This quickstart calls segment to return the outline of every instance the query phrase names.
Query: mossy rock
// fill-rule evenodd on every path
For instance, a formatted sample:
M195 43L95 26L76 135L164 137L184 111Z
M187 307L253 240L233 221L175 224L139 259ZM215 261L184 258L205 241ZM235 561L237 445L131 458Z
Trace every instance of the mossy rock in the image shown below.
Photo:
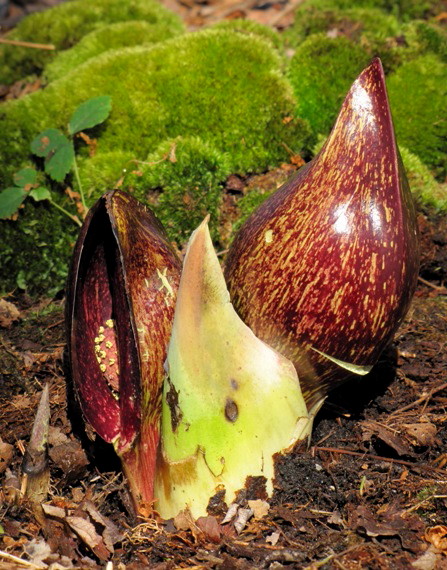
M58 54L54 60L48 64L45 70L45 77L51 81L64 76L75 68L89 59L95 57L108 50L131 46L153 44L173 37L181 32L180 26L164 25L142 21L125 21L104 26L86 35L73 47Z
M33 14L23 19L15 29L6 36L10 39L55 45L56 50L64 50L73 46L84 36L90 32L111 23L133 20L142 20L160 28L174 33L183 31L183 24L179 17L154 0L129 0L125 2L121 0L73 0L59 4L51 9ZM40 50L14 46L3 46L0 56L0 83L10 83L31 74L40 73L46 64L54 58L57 52L45 50Z
M300 152L309 133L307 122L293 118L295 102L290 84L282 71L285 62L269 41L258 36L218 29L208 29L175 38L151 47L142 46L109 51L89 60L43 90L0 106L0 118L9 136L0 140L0 153L10 177L3 172L3 188L11 183L11 174L29 160L29 144L36 134L47 127L65 128L72 111L82 102L94 96L108 94L112 96L112 113L104 124L88 132L97 139L96 156L90 157L85 146L78 145L78 163L89 205L103 192L113 187L138 161L145 161L154 154L159 157L166 142L180 137L189 143L190 172L188 176L187 157L178 164L175 185L161 167L158 183L153 177L150 184L165 188L156 205L164 222L189 212L182 201L197 203L203 200L209 210L216 211L220 192L219 183L227 174L263 171L287 158L286 146ZM22 265L4 265L0 260L0 270L11 285ZM177 240L185 238L195 219L189 210L190 224L170 233ZM47 236L46 229L38 226L42 239L48 244L49 256L53 251L53 232ZM20 223L32 223L34 210L26 205ZM137 194L143 190L142 181L134 179L132 183ZM67 224L57 218L58 230L64 236ZM3 235L4 224L0 224L0 240L11 239L11 235ZM120 187L133 189L125 176ZM144 190L146 196L151 188L147 177ZM212 173L213 183L207 182L208 170ZM14 243L21 248L19 232ZM189 197L185 197L185 187L189 184Z
M315 34L310 36L298 47L290 62L288 75L292 84L297 101L296 114L309 121L314 134L328 134L336 118L342 103L352 83L365 66L369 63L370 58L365 49L344 37L334 39L320 34Z
M87 187L97 187L102 183L104 178L117 181L111 187L120 186L150 205L164 225L171 240L181 247L207 214L211 215L210 226L212 235L216 238L222 192L221 184L231 172L229 156L217 150L211 145L196 137L187 136L163 141L156 150L142 160L134 160L131 154L121 151L102 154L86 162L86 166L83 170L82 182Z
M307 125L299 119L292 120L295 104L290 84L281 72L282 59L269 43L258 37L248 37L234 32L211 29L181 36L151 47L124 48L105 53L81 65L61 79L52 83L45 89L2 106L0 114L9 136L0 141L0 150L6 164L19 166L28 156L28 145L33 135L50 126L64 128L77 105L93 96L111 94L113 107L111 116L99 130L98 153L120 150L134 152L134 159L143 159L165 139L189 135L199 136L221 152L229 152L233 172L259 171L276 164L287 156L284 143L299 151L308 135ZM106 181L97 191L105 190L110 181Z
M444 180L447 173L447 64L431 53L404 64L387 78L388 91L395 127L398 142L420 158L434 173L440 180Z

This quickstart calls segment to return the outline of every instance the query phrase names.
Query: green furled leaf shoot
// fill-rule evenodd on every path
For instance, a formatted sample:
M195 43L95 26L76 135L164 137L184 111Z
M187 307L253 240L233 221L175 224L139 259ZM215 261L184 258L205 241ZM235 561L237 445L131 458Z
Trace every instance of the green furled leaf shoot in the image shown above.
M185 258L179 289L167 361L168 376L165 382L163 398L161 455L155 485L156 508L162 517L169 518L188 507L195 518L206 514L209 499L219 490L225 489L225 500L229 503L233 501L237 492L244 488L248 477L265 477L267 493L271 493L274 474L274 454L287 450L298 441L307 439L311 431L313 412L308 413L295 369L291 362L257 338L238 316L231 303L221 269L205 221L192 235Z
M70 120L68 127L69 133L73 135L85 129L91 128L100 124L109 116L111 109L111 96L100 96L88 100L80 105L74 112Z

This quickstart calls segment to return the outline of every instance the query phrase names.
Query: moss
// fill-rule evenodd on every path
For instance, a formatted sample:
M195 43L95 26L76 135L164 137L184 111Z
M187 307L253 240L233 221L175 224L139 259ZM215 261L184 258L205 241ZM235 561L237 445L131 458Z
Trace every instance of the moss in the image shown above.
M79 228L72 223L66 223L66 218L53 207L46 203L35 203L31 200L27 200L24 211L15 222L4 221L0 222L0 240L2 244L0 256L0 294L19 288L25 289L31 294L39 294L44 293L49 296L54 295L64 287L68 269L68 259Z
M180 33L179 25L172 26L170 22L165 25L143 21L120 22L104 26L86 35L72 48L61 52L45 69L45 75L50 81L61 77L69 72L82 63L108 50L129 46L151 44L163 41Z
M442 11L442 3L435 0L356 0L355 5L358 8L376 8L394 15L401 21L407 21L416 18L424 18L436 15ZM307 0L302 6L312 6L318 9L325 10L343 9L343 10L352 8L353 4L352 0Z
M420 158L440 179L444 179L447 173L447 65L434 55L429 54L404 64L394 73L388 76L387 83L390 102L393 115L396 133L399 144L406 147Z
M7 37L11 39L55 45L57 50L63 50L72 47L86 34L107 24L130 20L142 20L166 30L179 31L183 30L183 25L179 17L154 0L129 0L125 2L121 0L74 0L57 5L52 9L27 16ZM32 73L40 73L44 66L55 57L55 52L44 50L38 50L13 46L3 46L0 58L0 83L8 83Z
M435 23L418 20L414 20L403 27L403 38L406 45L399 50L402 61L413 59L418 56L423 55L429 51L439 56L443 61L447 61L447 32L440 26Z
M231 167L234 172L260 171L286 158L284 143L299 151L308 133L306 125L300 120L285 121L294 111L293 93L287 80L281 73L282 60L274 49L263 39L221 30L205 30L192 34L184 35L151 47L124 48L105 53L83 64L61 79L50 84L46 89L11 103L3 108L9 136L0 142L0 150L6 162L19 165L27 153L30 129L34 134L49 126L63 127L76 106L92 96L110 94L114 103L111 115L100 131L97 154L118 150L133 152L136 158L144 159L162 140L182 135L197 135L231 157Z
M157 191L158 197L151 205L166 228L170 238L180 246L184 244L194 229L199 225L206 215L210 213L210 227L212 234L216 237L219 218L219 207L221 203L222 191L220 183L224 181L230 172L228 155L217 151L213 146L197 137L180 137L162 142L157 150L149 155L145 161L138 164L138 173L130 173L125 182L137 197L151 199L151 189Z
M89 204L98 198L104 191L122 186L127 173L135 169L136 153L129 151L117 150L115 151L105 152L82 158L78 162L80 176L82 185Z
M155 162L147 157L160 156L168 141L179 138L178 165L164 164L142 177L124 178L121 187L142 195L152 188L163 188L156 206L163 221L188 222L175 230L168 228L176 240L186 239L190 230L203 216L206 210L211 210L216 221L220 193L219 182L229 173L262 171L287 159L287 146L299 152L308 133L307 123L292 118L296 106L292 90L282 71L284 61L271 43L258 36L217 29L209 29L175 38L151 47L139 46L109 51L89 60L43 90L2 106L0 113L8 137L0 138L0 153L10 175L29 159L29 141L45 127L64 127L76 106L90 97L107 94L112 96L112 113L104 124L90 131L89 135L98 137L96 155L89 158L86 148L79 145L79 161L80 173L91 204L102 192L114 186L123 174L123 169L136 170L131 160ZM68 222L56 217L55 222L61 235L65 235ZM48 256L61 255L48 237ZM12 240L12 233L4 234L0 223L0 240ZM22 219L33 220L33 212L26 208ZM28 266L18 259L14 274ZM15 237L15 246L22 247L20 230ZM10 184L11 178L3 178L3 185ZM66 254L61 262L67 263Z
M401 25L393 15L385 13L377 8L324 9L320 9L312 4L305 3L295 11L295 20L293 25L285 32L285 36L291 46L297 46L308 36L315 33L330 33L337 36L345 36L356 43L361 42L375 55L381 49L388 39L400 33Z
M214 29L220 29L233 31L249 36L258 36L270 42L277 49L282 50L283 44L283 39L277 31L253 20L236 19L232 20L223 20L216 23L211 27Z
M407 175L413 195L418 203L423 207L427 206L433 208L438 211L447 212L447 185L438 183L433 176L428 168L422 162L419 157L412 153L404 147L400 147L401 156Z
M290 62L289 75L297 101L296 112L298 116L308 120L314 133L328 134L331 128L346 94L351 84L364 67L369 63L369 56L363 48L344 37L333 39L320 34L316 34L309 37L298 47Z
M239 211L239 216L237 221L234 225L233 230L233 235L241 227L244 222L254 210L262 204L267 198L273 194L274 190L270 191L266 191L262 189L258 188L254 188L242 197L237 203Z

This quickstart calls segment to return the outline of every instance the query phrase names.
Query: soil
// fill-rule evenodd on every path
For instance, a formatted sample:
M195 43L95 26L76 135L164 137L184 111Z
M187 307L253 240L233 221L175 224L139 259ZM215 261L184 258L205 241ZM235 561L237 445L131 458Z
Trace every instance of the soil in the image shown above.
M410 311L392 343L370 375L333 391L317 417L310 446L278 458L274 497L266 501L256 480L240 499L236 522L222 523L225 511L218 496L210 506L210 516L194 521L186 514L166 522L151 512L144 518L134 516L116 457L83 423L66 380L64 299L31 299L13 294L0 302L0 568L115 568L123 570L189 568L207 568L225 570L257 568L402 569L413 567L426 570L447 568L447 288L447 218L420 211L419 220L422 248L420 280ZM290 4L270 4L262 10L254 3L181 3L169 0L168 6L179 11L191 26L201 25L208 19L227 17L241 10L246 17L262 11L264 23L285 25L290 17ZM47 471L36 475L26 451L42 390L49 384L51 413ZM229 177L224 199L227 222L237 214L235 203L254 180ZM256 179L256 187L269 191L293 164ZM249 498L254 515L243 523Z

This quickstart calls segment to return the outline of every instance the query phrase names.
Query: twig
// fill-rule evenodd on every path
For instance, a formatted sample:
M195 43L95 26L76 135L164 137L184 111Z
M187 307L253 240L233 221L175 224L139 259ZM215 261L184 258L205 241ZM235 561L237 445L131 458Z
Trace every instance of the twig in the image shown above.
M54 50L57 48L51 44L42 44L30 42L15 40L4 38L0 38L0 43L16 46L47 50Z
M427 280L419 276L418 279L419 281L425 285L430 287L437 291L445 293L447 293L447 288L443 286L439 286L434 284Z
M8 560L13 561L16 563L20 564L29 568L38 569L46 568L47 566L36 565L35 563L25 560L8 553L4 551L0 551L0 557L5 558Z
M432 500L433 499L443 499L447 498L447 495L433 495L431 496L426 498L422 500L416 504L406 510L407 513L414 512L412 511L416 510L425 503Z
M427 465L417 465L409 461L401 460L374 455L371 454L353 451L341 448L332 448L315 446L311 448L313 450L334 453L343 454L362 458L368 460L382 461L405 466L411 469L420 469L438 472L445 474L446 473L445 469L438 468Z
M428 401L433 395L447 388L447 382L425 394L413 402L397 410L393 411L390 415L394 415L402 412L412 408L420 404L426 400Z

